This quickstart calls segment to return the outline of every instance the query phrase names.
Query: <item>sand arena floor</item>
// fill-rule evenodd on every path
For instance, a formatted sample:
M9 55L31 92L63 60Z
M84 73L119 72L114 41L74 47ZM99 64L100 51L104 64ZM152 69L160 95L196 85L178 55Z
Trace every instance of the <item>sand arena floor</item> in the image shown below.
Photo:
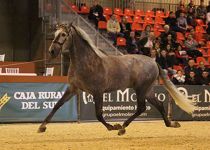
M98 123L53 123L49 124L46 133L38 133L36 132L40 124L0 124L0 150L69 150L142 150L159 150L169 150L173 149L180 150L206 150L210 149L210 122L180 122L182 128L165 128L163 121L154 121L150 122L134 122L126 129L126 134L122 136L118 136L116 131L108 131L104 128L102 124Z

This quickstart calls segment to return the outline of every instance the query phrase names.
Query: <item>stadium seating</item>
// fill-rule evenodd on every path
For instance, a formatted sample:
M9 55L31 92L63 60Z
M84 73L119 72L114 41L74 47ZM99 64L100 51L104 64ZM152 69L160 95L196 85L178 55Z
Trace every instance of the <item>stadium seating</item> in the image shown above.
M126 39L122 37L118 37L117 40L117 46L126 46Z
M98 29L105 30L107 29L107 22L105 21L99 21L98 24Z
M125 7L124 14L124 15L129 16L134 16L134 14L133 10L126 8Z
M105 15L111 16L113 12L112 13L112 9L108 7L105 7L103 8L104 14Z
M78 12L81 14L88 14L90 10L90 8L86 6L81 6L81 10Z

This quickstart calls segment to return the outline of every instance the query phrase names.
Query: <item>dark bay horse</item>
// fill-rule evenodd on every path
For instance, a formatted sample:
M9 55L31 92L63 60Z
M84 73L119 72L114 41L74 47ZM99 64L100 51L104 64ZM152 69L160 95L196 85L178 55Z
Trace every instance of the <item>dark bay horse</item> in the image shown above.
M118 134L121 135L125 133L125 128L137 117L146 110L145 99L156 107L161 114L167 127L180 127L179 123L168 120L167 115L164 109L162 102L158 101L150 91L155 80L159 77L163 80L165 87L179 107L188 113L192 113L195 108L191 101L181 94L173 84L167 77L166 73L162 70L152 58L142 55L131 55L113 56L107 55L99 50L92 42L87 34L79 27L72 25L67 26L63 25L58 27L55 33L55 37L49 49L50 57L57 57L63 47L69 50L70 60L70 64L68 73L70 88L68 88L64 95L58 102L39 128L38 132L44 132L46 129L46 125L51 119L56 111L67 101L76 94L79 89L89 93L93 95L95 103L95 110L97 119L105 125L108 130L119 130ZM135 91L137 96L137 111L121 125L120 124L112 125L106 122L103 117L102 106L103 108L103 93L132 87Z

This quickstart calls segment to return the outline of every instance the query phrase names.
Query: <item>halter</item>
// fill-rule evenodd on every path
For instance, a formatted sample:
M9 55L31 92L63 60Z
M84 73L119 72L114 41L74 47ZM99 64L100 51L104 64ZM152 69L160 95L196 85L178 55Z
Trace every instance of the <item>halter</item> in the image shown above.
M59 34L57 38L56 38L51 42L57 44L62 47L63 45L66 41L69 36L69 32L72 30L65 29L68 27L62 26L61 27L61 28L64 29L65 35L66 33L66 38L64 39L62 43L56 40L60 38L60 36L63 36ZM62 27L66 27L64 28L63 28Z

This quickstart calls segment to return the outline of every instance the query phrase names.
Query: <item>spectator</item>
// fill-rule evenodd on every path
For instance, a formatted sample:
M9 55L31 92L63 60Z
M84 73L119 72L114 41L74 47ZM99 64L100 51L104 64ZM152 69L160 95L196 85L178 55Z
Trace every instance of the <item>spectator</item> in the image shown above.
M189 76L186 76L185 84L190 85L199 85L200 83L199 78L197 77L195 72L194 71L190 71L189 74Z
M196 24L195 18L196 20L196 15L193 11L193 8L189 8L187 15L187 20L188 28L191 28L189 27L193 28L192 27L195 28Z
M114 13L108 21L107 24L107 31L109 35L114 42L114 45L116 45L116 40L118 35L120 35L120 32L121 30L119 22L117 21L115 16Z
M198 75L201 76L203 71L205 71L203 70L209 71L209 70L205 65L203 61L201 61L200 60L199 65L197 69Z
M185 5L183 0L181 0L178 7L176 12L175 13L176 18L179 18L180 16L181 11L182 12L185 13L186 11Z
M189 34L187 38L187 39L184 44L187 50L187 52L188 56L189 56L195 59L195 61L197 57L202 56L202 54L198 49L197 51L198 43L195 39L194 40L191 34Z
M175 50L176 58L178 64L187 65L188 60L188 56L186 50L183 49L181 45L178 45L177 50Z
M103 7L99 4L98 0L94 0L94 4L90 9L89 16L88 14L88 19L94 22L96 29L98 26L98 21L106 21L106 19L103 15Z
M187 78L188 77L189 77L191 71L193 71L197 76L198 73L197 68L195 66L195 61L192 59L191 58L188 62L188 65L184 68L184 72Z
M175 49L176 45L175 41L173 39L171 34L168 34L167 36L167 40L165 42L167 43L162 43L163 45L163 49L166 49L168 44L170 47L170 49Z
M210 2L209 0L209 5L207 7L206 22L206 23L208 26L206 30L207 34L210 35Z
M178 29L177 27L178 31L179 32L184 32L185 33L187 31L188 27L187 20L184 13L182 12L181 11L180 16L177 20L177 25Z
M182 70L177 70L177 73L172 76L172 82L176 85L181 85L185 84L185 75L184 75Z
M192 9L192 13L194 13L195 15L196 11L196 6L194 4L194 0L190 0L189 4L187 6L187 10L188 12L191 8Z
M177 64L176 56L174 50L175 49L172 49L170 44L167 44L166 49L169 59L171 65L173 66Z
M171 68L173 67L170 60L170 57L168 57L167 52L166 50L161 50L159 58L158 56L156 62L157 60L157 62L162 68L163 69L170 75L172 75L176 73L176 71Z
M135 36L135 32L133 30L132 32L131 30L130 35L131 36L127 37L126 42L126 48L128 53L133 54L138 54L139 52L138 46L137 45L137 41Z
M151 25L146 25L145 30L141 33L140 40L146 37L149 37L151 30Z
M120 24L120 30L121 28L120 33L122 33L125 38L128 37L131 31L131 27L130 23L128 23L126 18L123 16L122 20Z
M165 21L166 24L169 25L171 30L176 31L177 29L177 20L174 12L171 11L169 15L170 16L166 18Z
M157 53L156 49L152 49L150 52L150 57L154 60L156 61L158 56Z
M155 38L154 34L155 33L151 32L148 37L145 37L138 42L138 46L142 53L145 55L149 56L150 54L150 52L154 45L153 45Z
M164 32L162 32L160 36L161 41L160 45L161 44L167 43L167 38L169 34L170 34L173 41L176 41L176 33L175 32L170 30L170 26L169 25L165 25L164 28Z
M160 45L160 44L157 40L154 44L154 48L156 51L158 56L160 56L160 50L161 52Z
M207 70L203 70L202 75L201 73L200 84L203 85L210 85L209 71Z
M204 0L200 0L200 4L197 8L196 10L197 14L197 18L199 19L203 19L203 21L205 21L207 10L207 9L204 3Z

